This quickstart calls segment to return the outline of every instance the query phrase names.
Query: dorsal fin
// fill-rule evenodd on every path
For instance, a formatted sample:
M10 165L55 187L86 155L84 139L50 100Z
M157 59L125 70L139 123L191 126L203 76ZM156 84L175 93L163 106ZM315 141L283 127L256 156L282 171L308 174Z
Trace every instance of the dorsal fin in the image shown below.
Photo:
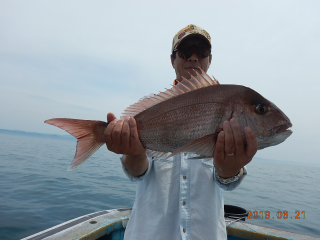
M151 97L142 99L136 103L129 106L122 114L121 119L130 116L134 116L143 111L159 103L188 92L201 88L214 85L219 85L219 82L215 78L211 79L201 68L201 74L196 71L196 76L192 76L189 80L183 77L182 76L182 81L175 85L170 89L166 89L166 91L162 92Z

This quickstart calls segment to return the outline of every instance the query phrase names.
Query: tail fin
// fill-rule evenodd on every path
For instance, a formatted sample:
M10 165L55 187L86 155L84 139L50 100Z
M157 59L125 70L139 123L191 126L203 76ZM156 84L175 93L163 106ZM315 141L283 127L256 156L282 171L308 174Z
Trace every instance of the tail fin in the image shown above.
M105 143L103 135L105 129L108 125L108 123L100 121L83 120L62 118L57 118L53 119L47 120L44 122L58 127L66 131L72 135L77 138L77 144L75 156L68 170L68 171L72 170L76 168L83 163L95 152Z

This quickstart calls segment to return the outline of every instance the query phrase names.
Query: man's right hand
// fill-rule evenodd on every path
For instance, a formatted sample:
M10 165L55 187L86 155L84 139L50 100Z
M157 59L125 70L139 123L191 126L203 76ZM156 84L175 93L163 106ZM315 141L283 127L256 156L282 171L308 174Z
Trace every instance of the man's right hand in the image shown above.
M118 120L113 113L108 113L107 118L109 124L104 133L104 135L106 142L107 148L111 151L118 154L125 154L121 161L130 174L134 176L139 176L143 174L147 170L149 162L146 156L146 150L140 141L135 120L132 116L128 119L122 120Z

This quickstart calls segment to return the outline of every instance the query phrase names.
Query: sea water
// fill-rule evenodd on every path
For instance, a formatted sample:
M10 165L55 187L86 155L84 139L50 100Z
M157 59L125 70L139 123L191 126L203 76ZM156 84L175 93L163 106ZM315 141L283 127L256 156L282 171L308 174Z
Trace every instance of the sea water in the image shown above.
M16 132L1 130L0 135L0 239L19 239L46 229L71 219L94 212L108 209L132 207L135 195L135 184L129 181L122 171L119 156L108 151L105 146L100 149L84 164L72 171L66 171L74 156L76 141L71 137ZM313 234L320 235L320 167L254 159L247 167L249 174L235 191L224 192L225 204L240 206L252 212L251 218L245 221L263 225Z

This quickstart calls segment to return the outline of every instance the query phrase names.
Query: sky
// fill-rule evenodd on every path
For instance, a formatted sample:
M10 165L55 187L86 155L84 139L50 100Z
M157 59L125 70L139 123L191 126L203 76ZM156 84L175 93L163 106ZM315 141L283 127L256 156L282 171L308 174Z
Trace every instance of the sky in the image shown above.
M212 62L208 74L218 79L221 84L237 84L250 87L277 105L291 119L293 134L285 142L277 146L258 151L255 157L287 161L320 164L318 153L320 129L319 124L320 113L318 109L320 88L320 5L319 1L278 0L244 1L103 1L16 1L0 1L0 128L44 133L65 134L64 130L42 123L47 119L59 117L83 119L101 120L105 121L107 112L113 112L119 117L124 109L146 95L159 92L169 87L176 75L170 61L170 53L173 36L181 29L189 24L195 24L205 29L212 36Z

